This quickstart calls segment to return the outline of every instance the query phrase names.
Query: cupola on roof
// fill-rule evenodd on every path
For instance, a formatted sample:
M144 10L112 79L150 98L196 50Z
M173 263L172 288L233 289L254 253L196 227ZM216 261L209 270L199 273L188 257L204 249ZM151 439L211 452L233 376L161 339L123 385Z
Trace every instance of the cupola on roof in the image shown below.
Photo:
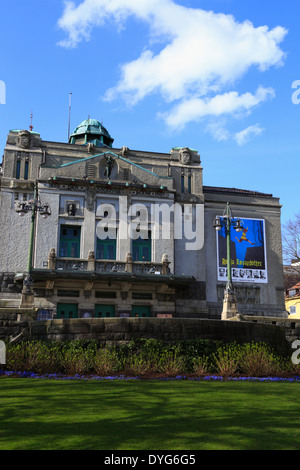
M88 118L79 124L71 135L69 139L69 143L74 144L85 145L89 143L93 143L97 147L111 147L114 140L109 133L102 123L97 120Z

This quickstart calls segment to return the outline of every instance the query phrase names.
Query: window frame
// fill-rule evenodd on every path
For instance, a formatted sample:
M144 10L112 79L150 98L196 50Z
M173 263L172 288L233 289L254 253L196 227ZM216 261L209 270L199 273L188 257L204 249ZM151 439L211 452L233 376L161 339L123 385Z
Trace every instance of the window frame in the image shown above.
M60 226L59 247L58 252L60 258L71 258L80 259L81 241L81 226L76 226L63 224ZM63 230L78 230L80 234L68 237L67 234L64 241L63 239L64 237ZM76 254L72 253L73 248L76 250ZM66 244L64 248L62 245L62 242ZM77 247L74 247L75 243L77 243ZM62 254L63 249L66 253Z

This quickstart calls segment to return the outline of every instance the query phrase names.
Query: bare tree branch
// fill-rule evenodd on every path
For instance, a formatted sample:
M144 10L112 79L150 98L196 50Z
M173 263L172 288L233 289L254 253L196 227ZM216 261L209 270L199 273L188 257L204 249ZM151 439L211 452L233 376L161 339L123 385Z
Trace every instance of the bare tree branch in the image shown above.
M294 220L290 220L287 224L283 225L283 234L282 238L283 246L283 258L285 264L291 264L300 263L300 214L296 215Z
M287 224L283 225L282 235L283 253L283 259L285 267L284 270L284 282L286 290L290 288L300 281L300 214L296 215L294 220L290 220Z

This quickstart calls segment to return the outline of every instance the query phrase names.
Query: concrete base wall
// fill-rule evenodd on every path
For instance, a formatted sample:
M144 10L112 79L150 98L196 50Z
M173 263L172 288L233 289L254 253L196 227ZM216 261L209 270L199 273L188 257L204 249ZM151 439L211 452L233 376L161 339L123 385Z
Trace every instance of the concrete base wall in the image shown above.
M104 344L120 344L136 338L154 338L166 341L176 341L204 339L244 342L254 341L267 343L279 350L285 350L287 344L284 329L274 325L248 322L238 322L216 320L167 318L104 318L93 319L53 320L30 322L30 337L39 340L46 340L61 341L79 339L98 339Z

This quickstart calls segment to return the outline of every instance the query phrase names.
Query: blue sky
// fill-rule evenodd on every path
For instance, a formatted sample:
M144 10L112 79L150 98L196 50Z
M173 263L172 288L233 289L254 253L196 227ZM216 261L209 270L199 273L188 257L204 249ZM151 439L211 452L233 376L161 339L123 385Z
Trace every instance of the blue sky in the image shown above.
M34 129L45 140L67 142L69 93L72 92L71 131L88 116L102 121L114 139L114 147L126 146L136 150L167 152L173 147L186 146L199 151L204 172L204 184L262 191L280 198L283 224L300 212L298 182L300 147L300 102L300 32L299 28L300 4L298 0L279 2L267 0L79 0L72 2L57 0L15 0L13 4L2 0L0 14L1 61L0 66L0 149L4 148L9 129L29 128L32 112ZM5 101L2 95L5 83Z

